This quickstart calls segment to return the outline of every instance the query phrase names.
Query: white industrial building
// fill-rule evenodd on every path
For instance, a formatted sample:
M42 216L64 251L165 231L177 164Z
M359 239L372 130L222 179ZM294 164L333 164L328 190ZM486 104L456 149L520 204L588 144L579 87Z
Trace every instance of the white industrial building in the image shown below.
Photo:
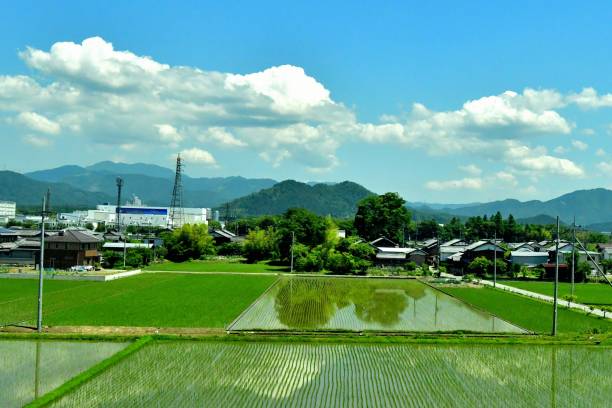
M11 201L0 201L0 223L6 223L10 220L15 218L16 216L16 203Z
M163 227L167 226L169 218L170 208L166 207L136 206L129 205L120 207L120 223L125 226L140 226ZM87 215L81 222L113 224L117 223L117 207L114 205L98 205L96 209L87 211ZM183 208L183 224L207 224L210 210L206 208Z

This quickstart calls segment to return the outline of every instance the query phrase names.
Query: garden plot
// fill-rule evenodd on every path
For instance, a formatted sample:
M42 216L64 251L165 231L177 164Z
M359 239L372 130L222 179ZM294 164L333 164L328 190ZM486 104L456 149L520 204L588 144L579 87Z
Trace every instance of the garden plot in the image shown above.
M121 343L102 343L80 342L46 341L0 340L0 407L20 407L29 402L56 388L76 375L124 348L127 344Z
M612 349L601 346L524 346L498 345L336 344L173 342L158 342L146 346L55 402L53 407L107 407L195 406L260 407L292 406L299 407L321 406L338 407L425 407L470 406L502 407L515 406L599 407L609 406L609 397L612 393Z
M277 330L300 331L342 331L439 332L462 331L496 333L525 333L522 329L490 314L473 308L463 302L415 280L283 277L243 313L227 330L234 331L272 331Z

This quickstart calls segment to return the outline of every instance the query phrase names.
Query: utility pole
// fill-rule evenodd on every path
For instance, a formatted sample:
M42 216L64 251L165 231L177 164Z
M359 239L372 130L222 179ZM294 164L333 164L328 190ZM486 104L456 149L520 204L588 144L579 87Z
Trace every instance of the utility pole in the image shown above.
M437 265L438 277L441 277L440 263L441 257L440 237L440 236L438 231L436 240L437 242Z
M496 287L496 283L497 267L497 244L496 231L495 229L494 236L494 283L494 288Z
M291 273L293 273L294 255L294 248L295 234L292 230L292 236L291 251L290 270Z
M572 244L572 259L571 280L571 296L573 300L574 293L575 273L575 256L576 234L576 229L575 216L574 214L573 223Z
M123 240L123 267L125 270L126 264L126 246L127 234L127 230Z
M45 232L45 217L48 211L49 207L50 196L50 192L48 189L46 193L43 197L41 213L41 239L40 252L39 275L38 307L37 324L37 330L40 334L42 331L42 313L43 291L43 283L44 261Z
M555 265L554 288L553 316L552 336L556 336L557 330L557 312L558 304L557 306L558 300L558 281L559 259L559 218L557 215L556 226L557 230L557 234L555 248Z

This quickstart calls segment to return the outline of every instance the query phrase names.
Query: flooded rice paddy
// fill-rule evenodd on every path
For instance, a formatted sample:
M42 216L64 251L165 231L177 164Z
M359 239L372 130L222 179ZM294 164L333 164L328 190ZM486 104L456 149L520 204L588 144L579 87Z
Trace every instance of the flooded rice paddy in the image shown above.
M328 344L262 343L161 342L148 345L56 402L53 407L83 407L217 406L238 407L428 407L475 406L498 407L518 406L597 407L609 406L609 397L612 392L612 349L598 346L434 345L400 344Z
M56 388L76 375L115 353L125 347L125 343L104 343L82 342L48 341L0 340L0 407L6 408L13 407L20 407Z
M498 333L524 333L522 329L483 311L478 310L457 299L415 280L363 279L353 278L283 277L227 328L231 331L255 330L340 331L436 332L464 331Z

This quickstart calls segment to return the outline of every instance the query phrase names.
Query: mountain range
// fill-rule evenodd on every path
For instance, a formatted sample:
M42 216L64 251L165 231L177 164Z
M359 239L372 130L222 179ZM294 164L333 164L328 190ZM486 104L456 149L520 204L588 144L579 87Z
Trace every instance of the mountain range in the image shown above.
M599 223L604 223L612 221L612 190L598 188L589 190L578 190L547 201L534 200L523 202L513 199L509 199L458 207L441 207L438 211L459 216L474 216L486 214L494 214L498 211L505 217L511 214L518 219L524 219L539 216L559 217L565 224L571 224L575 215L576 223L584 226Z
M69 165L22 174L9 171L0 171L0 200L16 201L21 208L39 206L43 194L49 187L52 192L52 204L55 208L70 209L92 208L101 203L114 203L116 199L116 177L123 177L123 202L137 194L146 205L169 206L174 180L174 170L165 167L143 163L128 164L104 161L87 167ZM280 182L267 178L256 179L236 177L197 178L182 174L184 206L230 209L236 215L279 214L291 207L304 207L318 214L352 218L359 200L374 193L357 183L346 181L339 183L328 182L322 183L288 180ZM599 231L612 231L612 190L599 188L590 190L578 190L547 201L532 200L523 202L512 199L484 203L450 204L411 202L407 204L416 220L433 219L444 224L454 216L464 219L470 216L491 215L498 211L505 217L512 214L520 223L552 224L558 214L562 222L570 225L575 215L577 224Z
M116 202L116 178L120 176L124 181L122 194L125 199L129 199L134 195L138 196L145 204L156 206L168 206L170 202L173 188L175 175L173 170L156 165L141 163L129 164L104 161L90 166L84 167L69 165L47 170L37 171L25 174L26 177L42 182L67 184L81 191L101 194L105 197L104 202ZM191 178L183 173L182 177L183 191L183 204L188 207L216 207L225 202L274 185L277 181L270 179L250 179L239 177ZM31 205L28 201L22 205Z

